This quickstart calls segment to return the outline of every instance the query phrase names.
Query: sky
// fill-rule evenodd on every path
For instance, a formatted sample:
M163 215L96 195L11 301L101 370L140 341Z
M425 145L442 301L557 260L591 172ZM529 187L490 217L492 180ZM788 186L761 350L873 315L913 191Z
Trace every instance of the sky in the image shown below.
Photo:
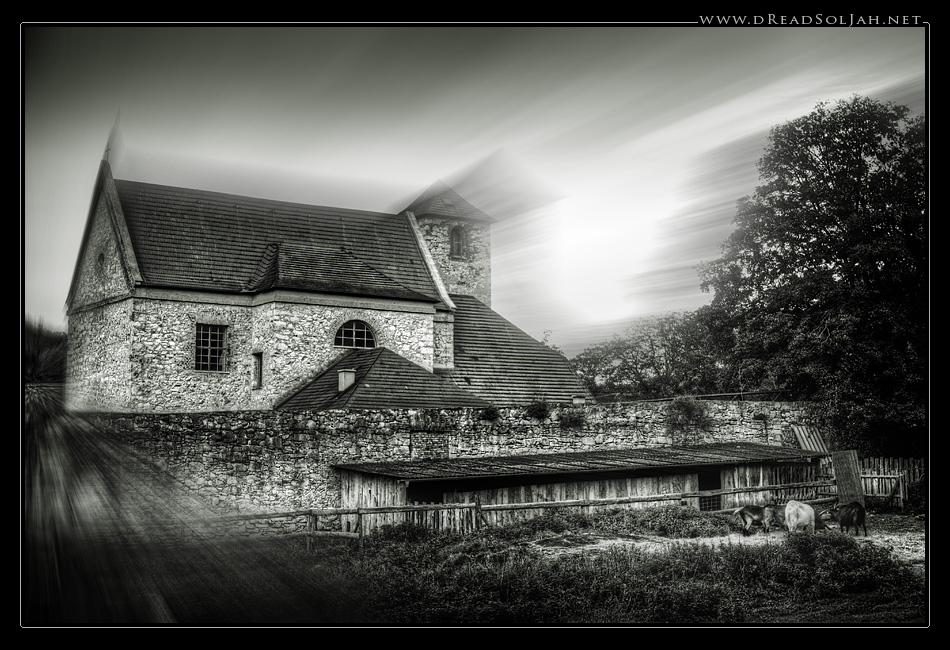
M692 15L679 25L291 25L21 25L21 171L22 307L25 316L55 329L66 329L65 305L100 161L107 150L114 177L320 205L398 212L436 180L445 180L476 205L498 217L493 233L493 309L539 340L546 337L570 356L619 332L638 317L695 309L713 299L701 290L696 264L716 258L731 231L736 201L755 189L759 159L771 128L811 112L817 104L862 95L926 111L927 28L922 27L701 27Z

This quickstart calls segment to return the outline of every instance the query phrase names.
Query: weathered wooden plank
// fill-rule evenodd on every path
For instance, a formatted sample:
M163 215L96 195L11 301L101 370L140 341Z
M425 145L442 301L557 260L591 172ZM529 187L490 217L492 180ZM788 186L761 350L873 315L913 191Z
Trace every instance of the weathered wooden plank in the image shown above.
M859 461L855 450L848 450L839 452L833 452L832 457L839 500L843 503L848 503L856 501L864 505L864 489Z

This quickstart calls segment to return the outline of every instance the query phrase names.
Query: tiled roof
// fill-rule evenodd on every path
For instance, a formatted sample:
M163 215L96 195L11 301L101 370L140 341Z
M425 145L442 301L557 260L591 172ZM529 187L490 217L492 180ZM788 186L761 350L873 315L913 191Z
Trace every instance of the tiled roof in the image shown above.
M390 214L299 204L121 180L115 182L144 285L148 286L235 292L283 286L314 290L364 291L372 285L370 295L422 299L437 303L440 299L410 225L405 217ZM321 279L307 278L332 269L334 263L346 264L347 273L338 269ZM356 272L356 278L344 279L348 272Z
M404 210L414 212L416 217L445 217L457 219L465 219L492 223L494 219L465 200L454 190L441 181L437 181Z
M472 296L451 294L451 298L457 308L454 319L454 369L436 371L453 380L460 387L470 391L497 406L526 405L542 399L551 402L570 403L574 395L590 396L578 379L565 357L531 337Z
M332 293L424 300L429 298L403 286L367 264L345 249L333 249L321 246L285 242L281 244L268 244L256 271L243 290L254 293L275 289L291 289Z
M820 452L752 443L716 443L705 445L678 447L617 449L600 451L472 458L432 459L415 461L383 462L333 465L338 468L416 481L495 477L501 476L593 473L647 469L692 467L707 465L731 465L744 463L801 461L827 455Z
M432 408L486 407L487 402L424 369L416 364L385 348L351 350L341 356L326 370L296 393L277 405L278 409L289 410ZM341 393L338 388L338 370L355 369L355 383Z

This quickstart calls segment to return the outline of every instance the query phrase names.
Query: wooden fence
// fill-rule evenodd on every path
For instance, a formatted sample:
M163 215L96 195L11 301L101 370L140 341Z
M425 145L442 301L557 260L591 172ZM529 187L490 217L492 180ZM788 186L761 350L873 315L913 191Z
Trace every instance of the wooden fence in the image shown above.
M585 513L617 507L636 507L648 504L683 504L687 499L702 498L718 495L752 494L765 491L775 498L796 498L814 503L833 501L834 499L821 496L835 483L832 479L797 483L663 494L659 495L556 501L539 501L526 503L483 504L479 502L454 504L420 504L355 508L311 509L311 521L307 531L315 535L340 535L348 537L360 537L381 526L402 523L411 523L431 528L467 533L485 526L499 526L538 516L551 509L578 509ZM355 525L346 530L334 530L342 516L355 515ZM795 496L783 497L787 493Z
M885 498L902 509L908 500L910 486L924 480L926 476L926 464L924 459L889 458L859 458L863 491L866 496Z
M467 533L485 526L499 526L541 515L548 509L575 509L586 514L616 507L640 507L652 504L681 504L693 499L729 495L766 493L761 497L780 503L793 499L814 504L830 503L836 500L836 483L828 464L817 468L797 466L773 469L771 485L673 493L647 496L486 504L475 503L420 503L398 506L311 509L282 513L231 516L218 519L222 523L260 522L292 518L305 522L295 534L312 537L325 536L361 537L384 525L409 523L429 528ZM906 502L908 486L925 478L925 463L923 459L862 458L860 464L865 496L888 497L901 507ZM346 516L355 516L355 524L348 524Z

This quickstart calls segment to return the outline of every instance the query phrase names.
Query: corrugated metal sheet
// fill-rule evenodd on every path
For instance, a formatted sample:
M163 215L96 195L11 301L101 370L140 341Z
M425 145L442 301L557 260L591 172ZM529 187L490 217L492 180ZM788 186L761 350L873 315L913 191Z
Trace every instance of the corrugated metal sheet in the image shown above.
M818 428L802 425L792 425L792 428L802 449L818 451L828 454L828 449L822 436Z
M707 465L728 465L767 461L790 461L805 460L826 455L821 452L749 443L719 443L707 445L678 447L618 449L605 451L473 458L433 459L413 461L347 464L333 465L338 468L365 473L389 476L400 480L415 481L574 473L589 473L657 468L685 467Z

